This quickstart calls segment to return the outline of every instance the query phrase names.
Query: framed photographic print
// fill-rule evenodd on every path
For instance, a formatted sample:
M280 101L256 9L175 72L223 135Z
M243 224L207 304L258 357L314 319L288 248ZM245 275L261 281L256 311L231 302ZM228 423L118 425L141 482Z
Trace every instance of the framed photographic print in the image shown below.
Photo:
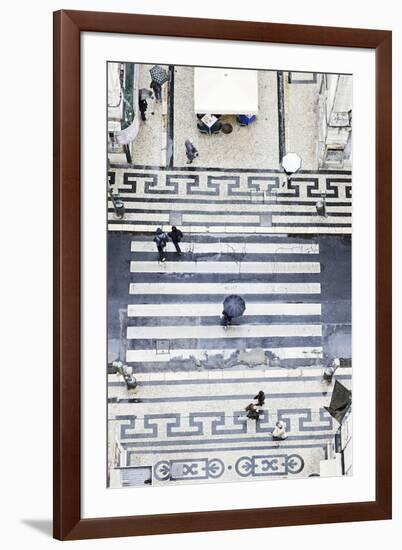
M60 540L386 519L391 516L391 33L386 31L61 10L54 14L54 240L55 244L54 375L54 536Z

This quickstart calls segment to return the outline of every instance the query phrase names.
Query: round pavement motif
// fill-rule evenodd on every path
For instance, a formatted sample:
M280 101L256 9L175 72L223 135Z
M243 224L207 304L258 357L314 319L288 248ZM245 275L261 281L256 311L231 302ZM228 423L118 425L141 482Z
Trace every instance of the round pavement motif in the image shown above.
M302 457L298 455L294 454L293 455L289 455L287 458L287 467L289 472L293 474L296 474L302 471L304 467L304 461Z

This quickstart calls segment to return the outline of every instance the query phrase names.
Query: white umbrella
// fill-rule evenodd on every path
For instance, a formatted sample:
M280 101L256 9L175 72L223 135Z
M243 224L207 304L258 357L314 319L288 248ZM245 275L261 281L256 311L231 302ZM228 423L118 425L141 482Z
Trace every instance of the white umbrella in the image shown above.
M295 153L287 153L282 159L282 166L286 172L291 174L297 171L301 166L301 159L299 155Z

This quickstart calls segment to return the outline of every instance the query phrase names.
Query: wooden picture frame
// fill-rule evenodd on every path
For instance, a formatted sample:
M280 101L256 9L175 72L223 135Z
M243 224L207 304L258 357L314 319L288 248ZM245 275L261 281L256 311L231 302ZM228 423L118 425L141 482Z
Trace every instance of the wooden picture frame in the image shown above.
M392 501L391 483L392 479L391 326L391 99L392 33L388 31L203 19L62 10L54 13L54 323L54 537L61 540L190 532L356 521L391 519ZM82 32L103 33L120 33L157 36L166 36L374 49L376 64L376 331L376 501L269 508L258 508L189 513L81 519L81 454L80 359L81 353L80 326L80 257L81 251L80 238L80 36Z

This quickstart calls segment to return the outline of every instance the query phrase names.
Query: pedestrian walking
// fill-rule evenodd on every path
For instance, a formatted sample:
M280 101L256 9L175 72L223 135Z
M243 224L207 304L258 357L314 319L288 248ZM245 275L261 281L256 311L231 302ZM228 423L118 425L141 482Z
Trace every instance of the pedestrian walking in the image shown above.
M127 390L132 390L137 388L137 382L136 378L132 375L132 367L129 367L121 361L115 361L111 364L116 370L118 374L122 376L126 384Z
M191 139L189 138L185 140L185 147L187 159L187 163L192 163L193 159L199 156L198 150L195 147Z
M319 199L316 203L316 210L318 215L323 217L327 217L326 200L326 193L322 193L321 195L321 199Z
M261 413L262 412L258 410L256 405L254 403L250 403L245 409L245 410L247 413L247 418L255 420L259 420L259 417Z
M274 429L272 433L272 438L275 440L282 440L286 439L288 436L287 432L286 434L285 424L281 421L277 421Z
M221 321L224 328L226 328L230 325L231 325L233 317L231 317L224 309L222 312L222 316Z
M144 98L140 98L139 101L139 109L141 114L141 118L145 123L146 119L147 121L145 112L146 113L148 106L147 100Z
M340 360L339 358L335 358L330 364L326 366L323 372L323 380L326 382L331 383L336 370L340 367Z
M257 402L258 406L262 407L264 405L265 401L265 395L264 391L260 390L256 396L253 398L257 400Z
M182 254L179 244L183 237L183 233L175 226L172 226L172 230L168 234L168 235L171 239L175 247L177 254L181 256Z
M245 312L246 306L244 299L242 297L235 295L227 296L223 302L223 308L221 321L224 327L226 327L232 323L232 319L241 316Z
M152 80L150 86L150 87L153 91L155 95L155 98L156 102L161 102L162 100L162 87L160 83L155 81L156 80Z
M164 232L163 232L161 228L157 228L155 237L153 239L156 244L159 255L159 261L163 263L166 259L164 249L168 240L168 235Z

